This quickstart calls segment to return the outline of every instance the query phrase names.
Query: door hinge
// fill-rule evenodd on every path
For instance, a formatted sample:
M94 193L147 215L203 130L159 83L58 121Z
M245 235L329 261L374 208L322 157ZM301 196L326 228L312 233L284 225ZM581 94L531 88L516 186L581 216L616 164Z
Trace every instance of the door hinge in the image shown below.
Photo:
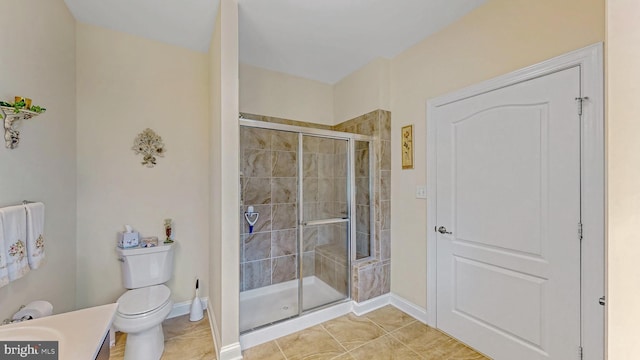
M578 348L579 359L582 360L583 358L583 348L584 347L580 346Z
M578 223L578 230L579 240L582 240L583 238L583 225L582 223Z
M598 302L599 302L600 305L605 306L606 304L606 300L605 296L601 296L603 297L600 297Z
M583 103L590 98L586 97L577 97L575 98L577 105L578 115L581 116L582 116L583 112Z

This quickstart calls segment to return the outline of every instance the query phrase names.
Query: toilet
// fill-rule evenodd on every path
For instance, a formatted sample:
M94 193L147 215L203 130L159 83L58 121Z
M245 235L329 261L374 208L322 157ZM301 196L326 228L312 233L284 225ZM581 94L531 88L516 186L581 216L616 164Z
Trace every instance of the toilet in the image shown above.
M168 244L154 247L122 249L117 247L118 259L121 263L123 284L125 288L130 289L117 299L118 308L113 321L113 325L116 330L127 333L124 360L159 360L164 350L164 339L162 324L172 310L173 303L170 298L170 289L163 284L171 278L173 265L173 253L172 244Z

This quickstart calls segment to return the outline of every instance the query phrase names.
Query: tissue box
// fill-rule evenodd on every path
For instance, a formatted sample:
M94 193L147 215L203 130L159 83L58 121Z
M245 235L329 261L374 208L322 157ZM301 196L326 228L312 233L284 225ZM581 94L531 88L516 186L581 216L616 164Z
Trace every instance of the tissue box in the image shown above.
M158 246L158 238L154 236L152 237L144 237L140 240L141 246L142 247L153 247Z
M139 233L137 232L118 232L118 247L122 248L126 248L137 247L139 244Z

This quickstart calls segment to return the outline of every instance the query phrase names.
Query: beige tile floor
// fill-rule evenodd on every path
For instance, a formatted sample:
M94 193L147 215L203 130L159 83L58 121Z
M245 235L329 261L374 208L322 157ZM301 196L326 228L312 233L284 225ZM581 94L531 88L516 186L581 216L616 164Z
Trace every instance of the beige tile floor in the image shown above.
M245 360L297 360L301 359L316 360L385 360L389 359L456 360L489 360L488 358L441 332L427 326L392 306L387 306L362 316L350 314L334 319L313 327L246 350L243 355Z
M197 322L189 322L189 315L168 319L163 322L163 328L165 340L165 347L162 360L186 359L193 360L216 360L216 358L210 326L206 312L205 313L205 318ZM126 334L118 332L116 335L116 343L110 352L110 360L122 360L124 356L124 351L126 338Z
M387 306L362 316L349 314L301 331L246 350L243 354L245 360L390 360L396 359L405 360L489 360L488 358L441 332L427 326L392 306ZM198 359L216 360L211 333L207 317L196 323L190 323L187 316L166 320L163 324L165 336L165 351L161 359L167 360ZM123 358L126 334L117 333L116 346L112 348L110 360L119 360Z

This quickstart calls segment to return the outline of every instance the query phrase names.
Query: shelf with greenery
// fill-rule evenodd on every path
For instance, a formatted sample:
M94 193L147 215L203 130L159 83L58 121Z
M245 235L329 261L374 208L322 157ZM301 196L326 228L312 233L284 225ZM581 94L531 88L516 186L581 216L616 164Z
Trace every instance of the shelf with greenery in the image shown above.
M0 101L0 119L4 119L5 139L6 148L13 149L17 147L20 139L19 136L19 131L14 128L14 122L20 120L27 120L45 112L47 109L36 105L32 105L27 107L24 99L14 103L9 103Z

